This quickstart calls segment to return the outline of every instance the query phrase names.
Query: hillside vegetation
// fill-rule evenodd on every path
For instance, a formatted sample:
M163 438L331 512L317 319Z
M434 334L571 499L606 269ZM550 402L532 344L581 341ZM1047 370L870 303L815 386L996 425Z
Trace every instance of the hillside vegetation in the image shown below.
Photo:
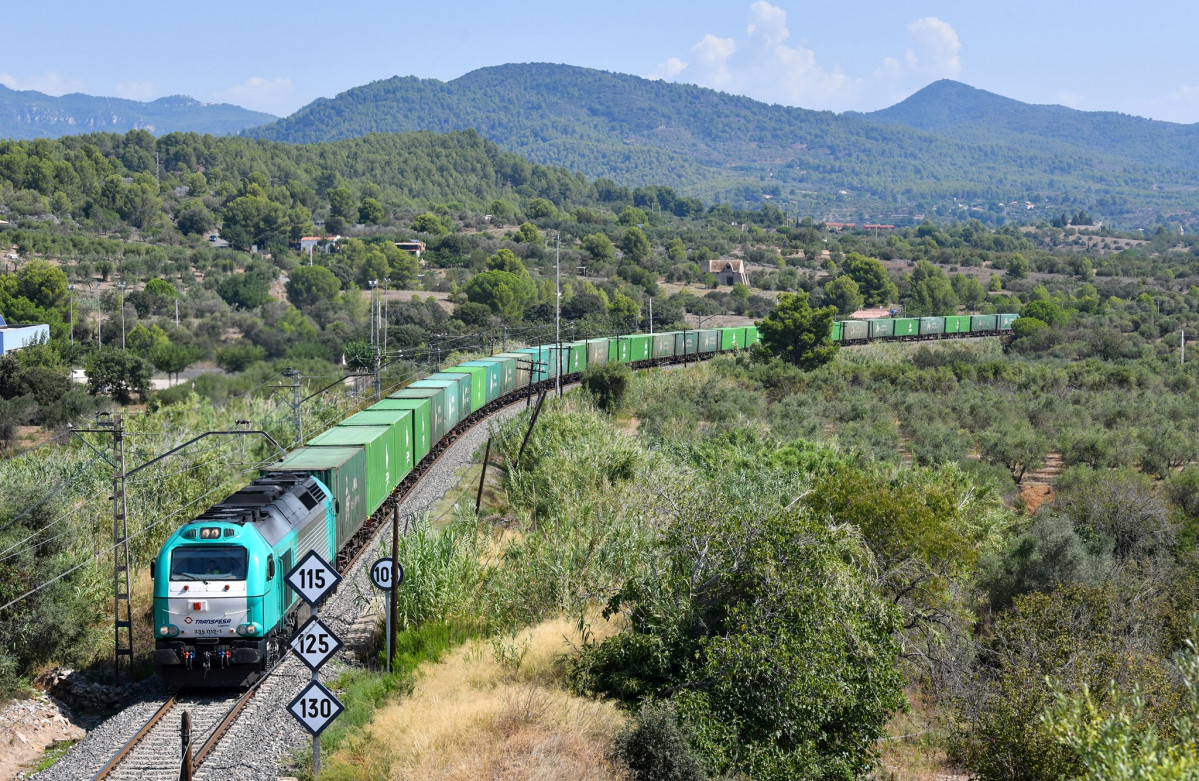
M474 129L506 149L545 164L562 165L594 177L610 177L629 184L667 184L689 194L741 206L772 200L790 214L809 214L848 221L894 222L920 215L953 215L959 206L981 206L985 213L1000 218L1015 200L1015 217L1029 200L1040 209L1086 208L1119 223L1141 225L1163 211L1194 217L1193 196L1199 183L1196 156L1176 147L1182 135L1165 123L1146 123L1135 133L1109 134L1119 123L1073 111L1065 132L1043 133L1042 107L1025 106L1005 123L978 121L979 132L954 136L933 122L924 131L877 119L901 120L916 113L899 110L870 119L767 104L690 85L664 82L564 65L514 64L480 69L448 82L401 77L375 82L314 103L276 123L246 132L257 137L300 143L341 139L373 132ZM964 96L954 101L955 114L976 115ZM1097 136L1109 139L1105 146L1085 142ZM935 96L916 99L916 103L938 102Z

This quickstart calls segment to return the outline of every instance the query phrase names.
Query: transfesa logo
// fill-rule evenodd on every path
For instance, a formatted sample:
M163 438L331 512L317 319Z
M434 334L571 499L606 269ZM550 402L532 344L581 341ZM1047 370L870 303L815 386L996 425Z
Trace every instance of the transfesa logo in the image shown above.
M188 616L184 618L184 623L187 624L191 624L194 620L189 616Z

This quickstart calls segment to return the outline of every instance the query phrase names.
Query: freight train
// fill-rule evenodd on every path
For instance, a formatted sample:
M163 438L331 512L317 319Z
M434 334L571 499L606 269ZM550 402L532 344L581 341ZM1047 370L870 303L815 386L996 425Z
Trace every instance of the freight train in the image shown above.
M372 531L367 523L403 481L413 481L461 430L497 408L557 379L573 379L589 365L618 361L636 368L708 358L718 353L748 348L758 341L758 330L751 326L621 336L518 349L444 369L412 383L319 435L263 471L260 477L177 530L166 542L152 565L154 596L155 666L160 677L175 685L221 687L249 685L280 658L293 631L306 616L300 599L284 582L285 574L311 549L332 562ZM1011 329L1014 314L837 321L831 334L835 342L854 344L876 340L929 339L998 334Z

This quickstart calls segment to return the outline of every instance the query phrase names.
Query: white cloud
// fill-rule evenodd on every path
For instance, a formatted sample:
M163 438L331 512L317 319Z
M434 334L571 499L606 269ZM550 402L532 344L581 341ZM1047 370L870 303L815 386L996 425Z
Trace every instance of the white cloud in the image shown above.
M1199 85L1182 85L1164 94L1150 96L1131 102L1125 110L1129 113L1165 121L1188 124L1199 122Z
M815 51L802 41L792 43L785 10L764 0L751 3L744 39L722 38L709 32L692 48L689 62L673 56L657 66L652 77L688 82L745 95L764 101L822 109L875 109L899 100L932 80L957 76L961 71L961 43L952 25L930 16L912 21L905 30L908 47L900 55L883 57L868 75L851 75L820 62Z
M294 88L290 78L282 77L271 80L258 76L253 76L244 82L216 92L215 97L219 101L232 103L247 108L270 112L286 108L290 102Z
M115 85L114 96L138 101L148 101L154 99L157 94L154 86L152 82L147 81L145 82L126 82Z
M67 77L57 71L49 70L42 74L26 78L19 78L8 73L0 72L0 84L14 90L31 90L57 96L73 92L81 92L84 88L84 81Z
M921 48L919 54L908 49L907 58L912 68L935 78L955 77L961 73L960 51L961 44L957 34L953 27L947 23L934 17L925 17L912 22L907 29L909 36L915 44Z

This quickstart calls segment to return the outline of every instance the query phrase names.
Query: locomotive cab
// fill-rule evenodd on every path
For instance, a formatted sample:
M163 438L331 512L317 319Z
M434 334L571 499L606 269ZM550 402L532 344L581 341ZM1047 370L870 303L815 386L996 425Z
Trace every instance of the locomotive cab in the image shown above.
M233 687L249 685L278 659L296 623L297 597L283 581L295 560L298 546L305 549L314 541L325 541L333 506L323 485L306 475L289 474L261 478L212 508L174 534L159 553L154 568L154 596L155 668L164 681L179 686Z

